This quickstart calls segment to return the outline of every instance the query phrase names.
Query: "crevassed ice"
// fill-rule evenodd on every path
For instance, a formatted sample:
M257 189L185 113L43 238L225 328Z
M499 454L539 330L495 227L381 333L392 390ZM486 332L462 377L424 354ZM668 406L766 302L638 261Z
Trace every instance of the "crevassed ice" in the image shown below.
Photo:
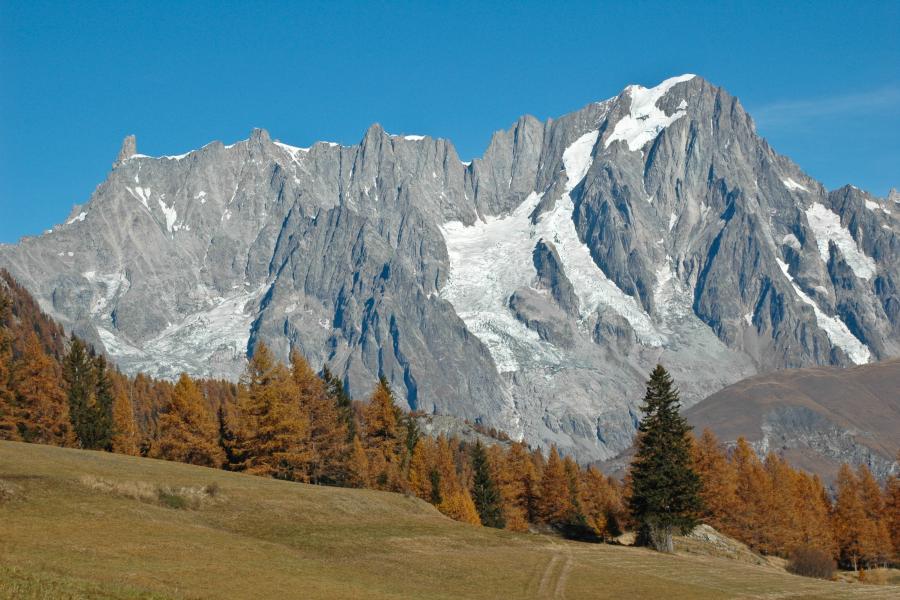
M223 353L233 358L245 356L254 318L253 311L245 311L247 303L258 301L268 286L264 285L254 289L241 291L226 298L215 298L210 308L190 315L177 323L171 324L164 330L137 348L120 335L98 326L98 333L107 350L112 356L130 359L130 363L155 375L173 377L182 371L204 373L209 371L212 357Z
M657 86L649 89L638 85L632 85L626 88L631 98L631 103L629 114L623 117L616 125L611 135L606 139L605 148L617 140L625 141L631 151L637 151L658 136L661 131L686 114L687 105L685 101L681 102L675 112L671 115L666 115L664 111L656 106L657 102L677 83L688 81L694 78L693 73L667 79Z
M532 255L537 240L544 239L554 244L578 298L582 316L590 315L600 306L608 306L626 318L643 342L656 345L662 342L649 317L635 300L617 287L594 262L586 245L581 242L572 218L574 207L570 193L584 178L592 162L591 153L599 134L596 130L583 135L564 151L563 160L567 178L565 190L551 211L542 215L534 225L529 217L544 195L533 191L509 216L489 217L468 227L457 221L445 223L441 228L450 258L450 275L440 295L451 303L470 331L486 344L500 372L517 371L523 362L538 359L552 363L560 359L555 349L539 339L538 335L516 319L508 308L509 297L516 289L533 286L536 276Z
M815 235L820 255L823 261L827 263L829 256L829 240L833 241L856 276L865 280L870 279L876 272L876 264L873 259L862 252L848 230L842 226L838 215L820 203L813 203L806 211L807 220Z
M793 277L789 272L788 264L777 258L775 260L786 277L791 283L795 292L803 302L813 307L817 324L825 332L832 343L844 350L852 361L856 364L864 364L869 362L871 354L867 346L854 336L849 330L844 322L837 318L828 315L821 310L814 300L807 295L795 282Z

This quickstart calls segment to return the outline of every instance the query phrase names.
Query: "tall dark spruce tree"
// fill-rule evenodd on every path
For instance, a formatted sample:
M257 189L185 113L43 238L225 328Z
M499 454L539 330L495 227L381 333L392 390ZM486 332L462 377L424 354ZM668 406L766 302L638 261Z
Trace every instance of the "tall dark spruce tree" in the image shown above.
M481 521L482 525L501 529L505 527L505 520L502 508L502 499L496 483L491 475L486 450L479 440L472 448L471 457L471 463L473 470L473 477L472 498Z
M674 532L687 533L697 524L696 516L701 508L699 476L692 470L689 433L691 428L679 412L680 406L679 396L671 375L659 364L651 373L642 407L644 415L640 423L636 440L636 455L631 466L632 494L629 502L632 514L639 527L639 539L662 552L674 552L672 536Z
M341 379L332 373L326 364L322 370L321 377L325 384L326 392L330 398L334 401L337 406L340 417L345 423L347 430L347 440L350 442L357 433L356 421L353 412L352 400L345 390Z
M72 335L69 350L64 359L63 372L69 404L70 419L81 448L105 450L111 449L114 430L112 409L113 401L112 385L108 374L105 357L94 355L81 340Z

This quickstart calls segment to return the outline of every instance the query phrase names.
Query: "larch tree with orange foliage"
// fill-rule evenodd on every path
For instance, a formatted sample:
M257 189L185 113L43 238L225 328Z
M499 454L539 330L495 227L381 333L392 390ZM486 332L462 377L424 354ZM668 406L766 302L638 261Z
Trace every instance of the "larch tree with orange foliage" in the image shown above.
M703 503L699 517L708 524L724 532L727 528L726 521L730 512L738 503L736 495L736 475L734 467L728 459L724 448L711 430L705 428L699 439L695 440L692 449L693 468L700 477L701 483L700 497Z
M344 485L360 488L368 486L370 479L368 462L368 458L365 450L358 435L354 435L350 443L349 454L346 465Z
M13 406L17 408L19 436L25 441L57 445L69 445L74 441L68 413L67 398L62 386L62 378L58 364L46 354L36 334L32 331L27 331L19 355L14 361L12 369L13 389Z
M0 286L0 440L21 440L18 428L12 383L12 336L9 327L11 313L10 306L11 302L4 289Z
M884 490L885 502L885 518L888 528L893 550L893 559L900 562L900 476L892 475L886 481ZM898 452L897 461L900 462L900 452Z
M183 373L178 380L170 401L159 416L158 437L151 450L152 457L202 466L219 467L224 463L224 453L218 443L218 431L217 424L197 385L188 375Z
M539 513L542 521L551 525L560 526L569 522L573 516L574 508L569 479L564 462L560 457L555 445L550 448L551 450L542 474L540 485Z
M437 443L432 437L424 437L419 440L414 449L409 464L407 478L410 491L418 497L434 504L440 504L440 489L439 476L436 469Z
M460 480L454 459L455 448L447 438L440 436L437 443L437 449L435 461L436 480L439 486L440 494L439 503L435 506L444 514L456 520L472 524L480 524L480 520L473 500L468 490Z
M765 471L756 453L743 437L739 437L736 445L731 454L731 459L735 472L736 484L735 489L736 501L734 507L722 517L723 531L745 542L752 548L758 550L764 545L763 530L761 526L765 519L765 507L769 484Z
M796 505L796 520L790 525L797 531L796 540L801 546L814 547L834 557L837 551L832 528L831 517L831 503L826 491L819 477L796 471L794 475L797 480L794 487L795 493L794 501Z
M859 483L859 494L868 524L866 530L869 538L867 544L868 551L867 562L871 565L885 565L892 556L892 546L882 491L871 471L865 464L860 464L857 470L857 479Z
M301 409L290 371L282 364L276 361L266 344L259 343L248 365L238 397L240 420L236 433L240 462L236 467L251 474L269 476L285 480L307 481L312 455L310 448L310 425L308 417Z
M838 547L840 560L843 564L849 565L855 572L871 553L870 539L871 533L865 508L860 496L859 481L848 465L844 464L840 468L836 481L837 490L833 515L835 536Z
M401 465L404 442L404 437L400 427L399 410L395 405L392 392L386 379L382 376L363 412L364 429L365 433L364 442L367 452L370 476L376 488L397 491L403 488Z
M112 442L112 451L119 454L140 455L140 435L135 421L134 410L128 390L128 382L127 378L116 372L112 378L113 402L113 418L114 430Z
M623 519L625 511L621 489L616 482L605 476L593 466L589 466L581 475L582 480L581 487L583 491L581 506L585 522L592 534L603 540L614 538L623 532Z
M293 351L290 357L292 378L301 411L306 415L309 421L309 433L308 433L310 461L303 479L312 483L338 484L344 480L344 462L347 446L347 434L346 423L338 411L338 407L329 395L322 379L314 373L307 362L298 351Z

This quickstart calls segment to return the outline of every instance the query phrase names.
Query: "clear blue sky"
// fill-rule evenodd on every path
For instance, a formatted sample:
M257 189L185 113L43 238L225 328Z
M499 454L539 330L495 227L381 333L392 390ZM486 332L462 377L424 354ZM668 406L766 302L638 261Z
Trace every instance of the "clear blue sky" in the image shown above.
M125 134L136 133L141 154L179 154L218 138L226 143L246 138L252 127L262 127L284 142L305 146L319 139L356 144L369 124L378 121L390 132L431 134L453 140L463 160L482 154L493 131L508 126L523 113L549 118L614 95L629 83L652 85L674 74L697 73L741 98L772 145L831 188L850 182L881 196L900 181L900 2L712 2L504 3L474 2L365 3L100 1L74 3L0 0L0 242L12 242L63 221L73 204L85 202L106 175Z

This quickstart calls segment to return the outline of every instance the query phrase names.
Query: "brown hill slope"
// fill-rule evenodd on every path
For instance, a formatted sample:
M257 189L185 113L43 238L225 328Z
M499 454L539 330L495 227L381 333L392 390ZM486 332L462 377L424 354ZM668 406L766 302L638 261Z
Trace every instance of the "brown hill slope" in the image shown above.
M542 535L505 532L453 522L422 501L390 493L306 485L151 459L0 441L0 598L230 599L301 598L381 599L580 598L659 598L692 600L742 598L896 599L899 588L832 583L790 575L774 567L709 556L657 554L646 549L570 542Z
M762 452L774 451L785 456L795 465L819 474L829 481L842 461L854 464L866 463L880 478L899 468L895 461L900 443L900 358L849 368L828 367L786 370L745 379L710 396L685 412L698 432L707 427L726 443L743 436Z

